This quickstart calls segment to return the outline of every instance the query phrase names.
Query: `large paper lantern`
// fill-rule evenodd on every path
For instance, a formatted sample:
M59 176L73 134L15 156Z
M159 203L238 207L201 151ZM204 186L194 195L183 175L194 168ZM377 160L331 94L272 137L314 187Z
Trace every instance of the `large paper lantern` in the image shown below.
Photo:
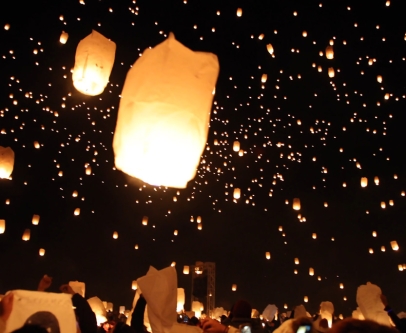
M93 29L92 33L80 41L77 47L75 58L75 64L72 76L73 84L78 91L84 94L92 96L98 95L102 93L108 83L109 78L114 62L116 46L114 43Z
M177 288L177 312L182 312L184 310L185 296L185 292L183 288Z
M69 285L72 289L74 292L79 294L83 297L85 297L85 284L84 282L74 281L69 281Z
M113 143L115 158L115 164L118 169L149 184L180 188L185 188L189 180L193 179L206 143L214 89L219 71L218 59L214 54L202 52L194 52L179 43L171 32L167 40L151 49L147 49L128 72L122 93Z
M334 306L332 302L326 301L327 302L322 302L320 305L320 315L322 319L326 319L328 321L328 325L331 329L332 325L332 321L334 312Z
M9 178L13 170L14 164L14 157L15 155L13 151L10 147L1 147L0 145L0 178L4 178L5 179Z

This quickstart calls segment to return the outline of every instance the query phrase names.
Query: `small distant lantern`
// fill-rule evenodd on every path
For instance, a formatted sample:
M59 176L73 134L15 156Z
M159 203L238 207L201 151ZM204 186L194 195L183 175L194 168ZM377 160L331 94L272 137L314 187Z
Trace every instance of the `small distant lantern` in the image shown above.
M0 219L0 234L3 234L5 231L6 226L6 222L5 219Z
M73 197L77 197L78 195L78 191L74 190L76 191L73 191L72 196Z
M312 236L313 239L317 239L317 234L315 233L313 233Z
M185 265L183 269L183 274L189 274L189 266Z
M89 166L88 164L85 171L86 175L91 175L92 171L90 164Z
M77 47L75 58L75 63L72 75L73 84L78 91L86 95L94 96L102 93L108 83L110 74L113 67L116 47L115 43L109 40L93 29L92 33L80 41Z
M173 198L174 203L175 202L177 202L177 197L175 195Z
M300 259L296 258L295 257L294 262L296 265L299 265L299 260Z
M62 32L60 36L60 39L59 40L61 44L66 44L67 41L69 36L68 33L67 33L63 31Z
M74 211L74 215L77 216L81 215L80 214L80 208L76 208Z
M401 264L398 265L398 270L401 271L405 270L403 269L403 265Z
M175 267L176 266L176 262L172 262L171 265L171 267Z
M331 78L335 77L335 71L333 67L329 67L331 68L328 68L328 76Z
M307 31L303 31L302 34L303 37L307 37Z
M201 216L197 216L196 222L199 223L203 222L202 221L202 220Z
M244 152L241 148L238 153L238 154L240 157L244 155Z
M138 178L150 184L179 188L185 188L188 182L195 177L202 153L206 147L213 94L219 71L219 63L217 57L213 53L194 52L177 41L171 32L168 38L163 42L151 49L147 49L128 72L122 92L113 142L116 168L133 177Z
M377 232L375 231L373 231L372 234L373 237L377 237Z
M387 251L386 250L385 246L381 246L381 251L383 252Z
M239 199L241 196L241 190L239 188L235 188L233 194L234 199Z
M381 203L381 208L384 209L386 208L386 204L383 200Z
M139 248L138 244L137 244L133 247L137 250L139 249Z
M233 146L233 151L238 152L240 149L240 142L238 141L234 141Z
M333 46L329 45L330 46L327 46L325 51L326 57L326 58L332 60L330 59L334 59L334 53Z
M382 76L380 75L377 76L377 81L378 83L382 83Z
M313 268L309 268L309 275L312 276L314 275L314 269Z
M39 149L40 147L40 145L38 141L34 141L33 145L34 143L34 148Z
M368 183L368 178L366 177L361 177L361 187L367 187Z
M13 150L9 147L1 147L0 145L0 179L7 179L11 176L14 166L14 161L15 155Z
M394 206L394 201L393 200L389 200L389 204L390 206Z
M39 248L39 254L40 256L44 256L45 254L45 249L41 248L40 250Z
M344 287L343 283L340 283L339 287L341 288L339 289L344 289Z
M369 248L369 253L371 254L375 253L374 252L372 248Z
M271 256L270 252L266 252L265 255L267 260L268 258L268 261L271 257Z
M237 284L232 284L232 291L236 291L237 289Z
M272 55L274 53L274 49L272 45L273 44L268 44L267 47L268 52Z
M392 241L390 242L392 249L392 250L397 251L399 250L399 247L397 241Z
M38 225L39 223L40 217L41 216L37 215L34 214L32 218L32 224L34 225Z
M299 198L294 198L293 201L293 209L295 210L299 210L301 209L301 205L300 200Z
M23 232L22 240L25 241L29 241L30 239L30 229L25 229L24 234Z
M238 8L237 11L236 15L237 13L237 17L241 17L242 15L242 9L240 8Z
M114 231L113 235L113 239L118 239L118 232L116 231Z
M148 217L146 216L145 215L142 219L142 225L146 226L147 224L148 226Z
M202 225L200 222L198 225L197 223L197 228L198 230L202 230Z
M308 296L304 296L304 302L308 302Z
M174 230L174 235L177 236L178 234L178 230Z
M137 285L137 280L133 280L132 283L132 287L131 285L132 290L136 290L138 286Z
M267 74L263 74L261 77L261 81L262 83L266 83L267 79Z
M376 176L374 178L374 183L377 185L379 185L380 181L379 182L379 178L380 177Z

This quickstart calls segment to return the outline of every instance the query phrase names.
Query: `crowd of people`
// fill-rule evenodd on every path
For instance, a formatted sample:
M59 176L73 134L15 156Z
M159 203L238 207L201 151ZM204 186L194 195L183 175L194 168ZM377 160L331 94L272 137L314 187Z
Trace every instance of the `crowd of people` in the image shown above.
M406 318L400 319L389 305L386 296L380 295L383 305L394 326L387 326L368 319L363 320L348 318L342 320L335 318L330 328L328 321L319 314L311 317L294 310L289 313L289 315L276 313L272 320L262 320L258 317L252 319L252 307L246 300L238 300L232 307L227 316L224 315L218 320L207 317L203 319L194 317L188 318L186 313L178 314L178 318L169 333L197 332L210 333L335 333L406 333ZM131 314L130 324L126 323L127 317L122 314L109 313L106 322L97 325L96 316L86 299L79 294L74 292L69 284L65 284L60 287L61 293L70 294L76 319L76 333L144 333L149 332L144 324L144 314L147 304L146 298L140 295ZM5 330L7 322L13 310L14 296L13 292L9 292L0 301L0 333L11 333ZM60 333L59 327L55 329L44 323L27 320L22 327L11 332L16 333ZM50 286L53 279L45 275L39 282L38 291L45 292Z

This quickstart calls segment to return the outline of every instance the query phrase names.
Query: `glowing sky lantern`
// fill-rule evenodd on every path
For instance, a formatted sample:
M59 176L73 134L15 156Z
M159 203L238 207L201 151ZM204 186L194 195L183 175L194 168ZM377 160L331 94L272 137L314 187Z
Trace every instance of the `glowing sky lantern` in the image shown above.
M85 174L87 175L91 175L92 171L91 166L89 165L87 165L85 170Z
M132 290L136 290L137 288L137 280L133 280L132 283L131 288Z
M261 82L264 83L266 83L267 79L267 74L262 74L261 78Z
M33 145L34 143L34 148L39 149L40 147L40 145L38 141L34 141Z
M308 300L308 296L304 296L304 302L308 302L309 298Z
M67 33L63 31L62 32L60 36L60 39L59 40L61 44L66 44L67 41L69 36L68 33Z
M380 177L376 176L374 178L374 182L376 185L380 185L379 184L380 180L379 182L379 178Z
M30 229L25 229L25 230L22 236L22 240L25 241L29 241L30 239Z
M307 31L303 31L302 34L303 37L307 37Z
M80 208L76 208L74 211L74 216L79 216L80 214Z
M397 251L399 250L399 247L397 241L392 241L390 242L392 250Z
M177 288L177 312L182 312L184 310L185 296L185 292L183 288Z
M367 187L368 183L368 178L366 177L361 177L361 187Z
M189 274L189 270L190 272L189 267L188 265L187 265L186 264L183 268L183 274Z
M309 275L312 276L314 275L314 269L313 268L309 268Z
M297 266L299 264L299 260L300 259L296 258L295 257L294 262Z
M187 48L176 40L174 35L170 33L169 37L163 42L151 49L147 49L131 68L127 75L122 92L117 121L113 142L113 146L115 157L115 164L118 169L149 184L180 188L185 188L188 181L194 178L199 164L201 155L204 150L208 134L208 127L213 97L212 91L216 83L219 71L218 57L211 53L201 52L194 52Z
M93 29L92 33L80 41L76 49L75 64L72 75L73 85L78 91L86 95L94 96L102 93L108 83L110 74L113 67L116 47L115 43L109 40Z
M315 233L313 233L312 236L313 239L317 239L317 234Z
M385 209L386 208L386 204L385 201L382 201L381 204L380 203L382 209Z
M15 155L13 150L9 147L1 147L0 145L0 179L7 179L11 176L14 166L14 159Z
M333 316L334 311L334 307L332 303L327 301L328 302L322 302L320 305L320 315L321 319L326 319L328 323L328 325L331 329Z
M241 17L242 15L242 9L240 8L238 8L236 13L237 15L237 17Z
M5 219L0 219L0 234L3 234L5 231L6 226L6 222Z
M299 198L294 198L293 200L293 204L292 206L294 210L299 210L301 209L301 205L300 200Z
M274 49L272 45L273 44L267 44L267 48L268 52L272 55L274 53Z
M335 72L333 67L329 67L331 68L328 68L328 76L331 78L335 77Z
M236 291L237 289L237 284L232 284L232 291Z
M240 149L240 142L238 141L234 141L233 144L233 151L238 152Z
M113 233L113 239L118 239L118 233L119 232L115 231Z
M325 51L326 57L326 58L332 60L330 59L334 59L334 53L333 46L329 45L330 46L327 46Z
M266 252L265 255L266 259L268 259L268 261L271 257L271 256L270 252Z
M235 188L233 194L233 198L235 199L239 199L241 196L241 190L239 188Z
M383 80L381 75L378 75L377 77L377 81L378 83L382 83L382 79Z
M142 219L142 225L146 226L147 224L148 226L148 217L146 216L145 215Z
M41 248L40 250L39 248L39 254L40 256L44 256L45 254L45 249Z
M39 215L35 215L35 213L32 218L32 224L34 225L38 225L40 220L40 216Z

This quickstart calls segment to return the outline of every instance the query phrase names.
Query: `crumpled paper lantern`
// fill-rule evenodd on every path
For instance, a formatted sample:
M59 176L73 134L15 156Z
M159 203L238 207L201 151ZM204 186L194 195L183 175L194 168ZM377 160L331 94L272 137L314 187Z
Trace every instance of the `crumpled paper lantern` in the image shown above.
M154 267L150 266L150 268L146 275L137 280L138 287L142 290L142 294L147 303L149 320L151 326L152 332L169 333L173 325L176 321L177 285L177 277L175 268L171 266L158 271Z
M213 94L219 71L219 65L217 57L213 53L195 52L187 48L177 41L172 33L165 41L151 49L147 49L128 72L121 96L116 127L113 142L116 168L133 177L138 178L149 184L179 188L185 188L188 181L194 178L207 140Z
M273 304L268 304L266 308L263 311L262 315L264 319L268 321L272 321L274 318L278 310L278 308Z
M83 297L85 297L85 283L83 282L75 281L71 281L70 280L69 285L72 289L74 292L79 294Z
M384 306L380 298L380 296L382 293L380 288L376 285L369 282L365 285L362 285L358 287L356 296L356 300L360 310L364 317L367 319L373 320L383 325L390 326L389 316L387 314L384 310Z
M102 301L97 297L92 297L87 300L92 310L95 314L97 323L99 325L107 321L107 316L106 318L107 312L106 314L106 309Z
M14 161L15 155L13 150L9 147L4 147L0 146L0 178L6 179L10 177L12 173L14 165Z
M196 318L200 318L201 317L201 313L204 309L204 305L200 302L196 301L193 301L192 304L191 308L194 313Z
M94 96L102 93L108 83L110 74L113 67L115 56L116 44L93 29L92 33L80 41L77 47L75 58L75 64L72 75L73 83L74 87L80 92L86 95Z

